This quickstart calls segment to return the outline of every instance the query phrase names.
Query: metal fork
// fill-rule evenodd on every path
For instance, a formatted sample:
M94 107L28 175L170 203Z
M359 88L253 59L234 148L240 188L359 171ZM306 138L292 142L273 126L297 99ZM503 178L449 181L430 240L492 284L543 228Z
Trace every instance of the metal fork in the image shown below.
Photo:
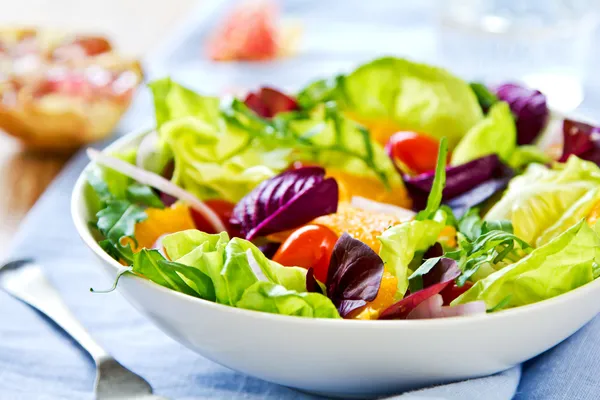
M78 342L90 355L96 364L97 370L94 390L97 400L168 400L167 398L158 396L152 394L152 389L148 382L121 365L98 344L94 340L68 309L57 291L46 278L41 269L33 260L26 259L9 262L0 269L0 287L15 297L32 306L47 316Z

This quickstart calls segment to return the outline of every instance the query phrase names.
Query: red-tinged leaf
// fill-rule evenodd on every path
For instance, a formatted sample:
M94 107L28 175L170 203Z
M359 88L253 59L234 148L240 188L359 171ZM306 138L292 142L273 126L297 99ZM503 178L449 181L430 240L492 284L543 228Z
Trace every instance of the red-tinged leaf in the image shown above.
M447 258L440 258L434 266L421 275L423 283L423 289L411 294L389 307L381 313L379 319L406 319L410 312L414 310L419 304L433 296L438 294L448 286L453 283L456 278L460 276L461 272L455 260ZM419 268L415 273L419 272Z
M565 119L563 123L563 152L559 162L565 162L570 155L574 155L582 159L591 161L600 166L600 128L583 122Z
M232 227L239 229L242 235L248 240L258 237L299 227L320 216L337 212L338 201L338 184L333 178L325 178L325 170L320 167L306 167L299 169L286 171L262 183L238 202L234 209L230 220Z
M496 192L505 188L509 180L514 175L514 171L500 161L497 155L488 155L457 166L446 166L446 184L442 193L442 203L451 207L456 215L461 215L470 208L476 206L490 197ZM413 201L413 208L417 211L424 209L429 195L432 189L435 173L429 172L414 176L404 175L404 181Z
M258 115L264 118L268 118L272 117L271 113L265 104L257 93L249 92L244 101L245 105L253 111Z
M453 300L457 298L465 292L472 287L473 283L467 280L464 285L460 287L455 284L449 285L444 289L440 293L443 299L443 305L449 305Z
M269 111L272 117L276 115L281 112L286 112L298 110L299 108L298 104L295 99L287 95L282 92L272 88L266 87L260 88L260 97L263 103Z
M359 240L353 238L345 232L338 240L333 250L328 273L327 284L327 295L336 306L341 316L345 317L356 309L375 299L379 290L384 270L384 265L382 259L368 246Z
M271 118L281 112L286 112L298 110L299 108L298 104L295 99L273 88L264 87L255 92L250 92L244 101L245 105L254 111L258 115L264 118Z

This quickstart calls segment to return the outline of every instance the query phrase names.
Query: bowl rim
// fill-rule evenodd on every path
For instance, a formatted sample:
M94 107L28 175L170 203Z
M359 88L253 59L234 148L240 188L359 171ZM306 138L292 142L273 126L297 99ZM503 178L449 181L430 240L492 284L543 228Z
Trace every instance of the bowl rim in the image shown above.
M425 327L429 327L470 324L478 322L493 321L516 317L520 314L530 313L560 305L580 297L586 296L590 292L600 289L600 279L596 279L570 291L554 297L534 303L492 313L476 314L443 318L401 320L371 320L367 321L352 319L307 318L269 313L261 311L243 309L210 301L181 293L157 284L138 275L131 274L121 277L134 279L161 292L201 306L212 308L216 311L227 312L243 316L275 321L303 324L314 324L342 326L362 326L367 327L386 326L390 328L400 326L407 329L419 329ZM127 269L111 257L102 249L91 233L88 223L83 217L85 206L85 198L86 172L97 163L91 161L86 164L75 182L71 196L71 218L80 237L87 246L105 263L113 268L116 274ZM145 127L124 135L103 149L102 152L110 152L127 146L155 129L151 127Z

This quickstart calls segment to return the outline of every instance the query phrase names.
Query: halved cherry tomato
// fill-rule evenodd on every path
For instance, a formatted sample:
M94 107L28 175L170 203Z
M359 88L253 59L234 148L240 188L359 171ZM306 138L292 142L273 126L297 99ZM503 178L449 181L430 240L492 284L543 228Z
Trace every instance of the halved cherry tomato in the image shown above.
M273 257L272 260L286 266L298 266L306 268L313 267L315 276L320 282L325 282L333 249L338 239L337 235L333 231L326 227L318 225L306 225L294 231L281 246Z
M235 205L232 203L225 200L215 199L210 200L206 200L205 204L217 214L225 226L228 232L231 237L241 237L240 232L232 227L229 221ZM209 233L217 233L209 222L198 212L195 209L191 208L191 212L196 228L201 231Z
M400 131L391 136L386 146L387 153L392 159L416 174L427 172L435 169L438 154L439 142L437 139L421 134L409 131Z

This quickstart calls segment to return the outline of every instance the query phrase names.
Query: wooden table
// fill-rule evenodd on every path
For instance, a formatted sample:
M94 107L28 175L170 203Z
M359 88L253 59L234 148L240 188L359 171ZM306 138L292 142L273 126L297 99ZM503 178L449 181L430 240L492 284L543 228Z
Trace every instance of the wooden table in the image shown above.
M147 53L171 31L198 3L194 0L66 0L20 0L4 2L0 16L0 24L51 27L108 35L122 53L139 57ZM18 143L0 132L0 244L0 257L5 256L12 238L22 219L69 158L65 155L32 154L22 151Z

